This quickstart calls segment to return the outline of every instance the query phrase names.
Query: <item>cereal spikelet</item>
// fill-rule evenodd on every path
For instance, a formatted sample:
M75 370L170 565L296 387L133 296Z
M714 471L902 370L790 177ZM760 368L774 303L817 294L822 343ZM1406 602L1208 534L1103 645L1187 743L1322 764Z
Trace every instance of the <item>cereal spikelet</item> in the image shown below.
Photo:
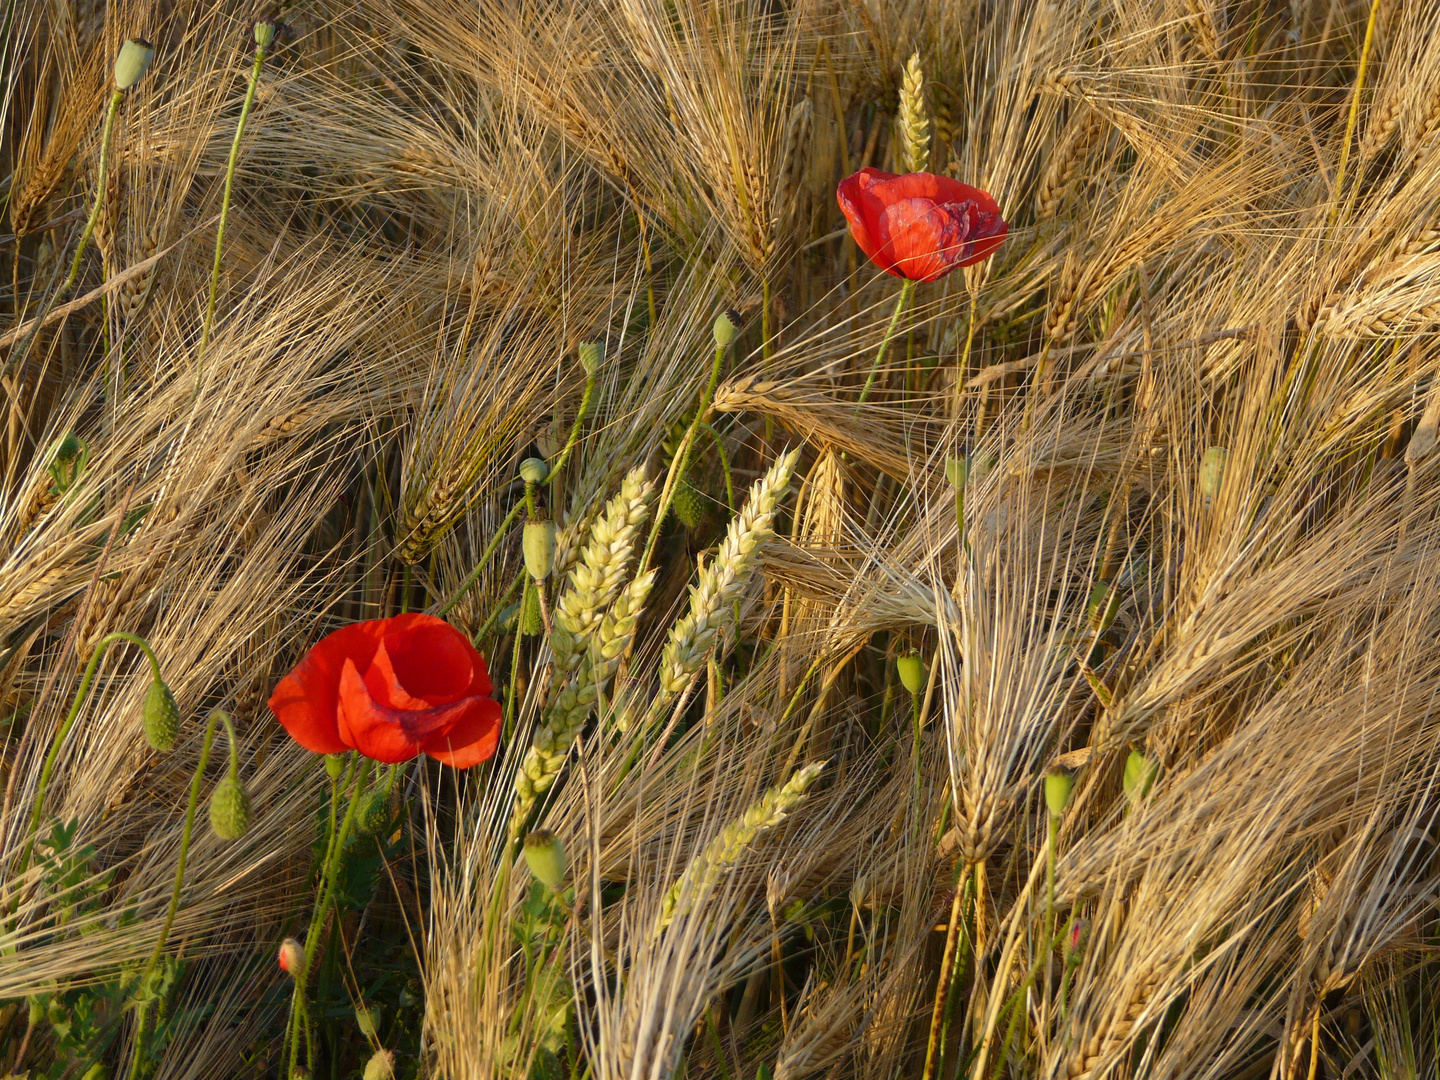
M664 930L681 910L681 903L690 904L714 888L723 873L737 862L746 850L759 836L780 824L791 810L803 800L809 787L824 767L824 762L809 764L796 771L784 785L771 789L738 819L730 824L706 846L705 850L694 858L666 895L657 925L657 933Z

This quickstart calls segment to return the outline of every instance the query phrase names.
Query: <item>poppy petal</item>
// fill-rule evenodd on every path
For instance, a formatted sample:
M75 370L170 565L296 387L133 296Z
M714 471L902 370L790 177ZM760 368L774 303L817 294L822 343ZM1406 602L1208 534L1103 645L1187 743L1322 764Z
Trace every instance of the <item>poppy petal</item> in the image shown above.
M428 736L421 745L422 751L442 763L457 768L467 768L489 759L497 748L501 727L501 709L499 704L489 697L477 697L466 701L464 714L444 731Z
M346 626L328 635L315 644L297 667L279 682L269 700L269 706L276 717L297 742L315 753L338 753L348 749L338 732L337 705L341 672L347 660L368 667L383 637L385 620L372 620Z
M969 231L969 203L956 207L938 206L928 198L918 197L898 200L887 207L880 217L880 232L883 245L899 275L917 281L931 281L949 272L965 252L964 243Z
M465 635L443 620L429 615L411 613L390 619L383 646L387 657L387 678L411 700L417 699L429 706L447 705L473 694L474 669L478 663L483 669L483 662ZM403 705L410 709L424 705ZM391 703L399 707L402 703L397 700Z
M347 660L341 675L339 703L337 713L340 736L349 745L371 759L387 763L396 763L413 759L420 751L419 740L411 737L403 723L404 719L416 714L390 708L375 700L353 662Z

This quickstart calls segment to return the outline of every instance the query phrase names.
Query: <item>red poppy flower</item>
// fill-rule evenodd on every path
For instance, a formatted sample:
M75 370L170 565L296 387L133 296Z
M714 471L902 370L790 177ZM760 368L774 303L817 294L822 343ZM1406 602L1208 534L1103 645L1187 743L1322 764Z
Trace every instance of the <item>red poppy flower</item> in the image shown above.
M463 634L441 619L422 614L404 614L393 618L355 623L330 634L315 644L299 665L279 682L268 702L273 713L296 741L315 753L340 753L353 748L375 761L391 763L409 760L421 753L458 768L467 768L493 756L499 738L501 709L490 696L492 687L484 661Z
M990 194L945 176L923 172L895 175L867 167L840 182L836 198L857 244L877 267L896 276L917 281L933 281L958 268L981 261L998 248L1008 227Z

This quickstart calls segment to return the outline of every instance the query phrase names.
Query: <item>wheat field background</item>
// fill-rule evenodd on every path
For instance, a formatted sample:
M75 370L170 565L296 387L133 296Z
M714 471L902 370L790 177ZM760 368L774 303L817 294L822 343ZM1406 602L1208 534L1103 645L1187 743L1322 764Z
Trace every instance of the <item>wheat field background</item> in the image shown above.
M476 640L507 714L498 753L463 773L420 757L391 774L384 826L346 849L334 915L319 928L310 1061L315 1076L650 1078L1404 1078L1440 1075L1437 933L1440 701L1440 10L1426 0L312 0L275 11L203 0L9 0L4 4L0 256L0 1076L283 1077L290 988L274 950L311 918L331 796L326 773L265 707L274 683L328 630L409 610L441 614ZM858 253L835 201L836 183L865 165L903 173L898 103L911 56L922 72L930 167L993 193L1011 229L994 257L916 289L866 402L858 402L900 287ZM161 940L208 712L232 716L254 822L234 843L196 829L173 926ZM553 631L524 636L520 459L558 460L574 430L574 450L537 493L560 531L544 617L615 643L583 657ZM61 731L89 660L115 630L149 641L183 717L176 750L157 754L141 732L147 660L124 643L106 650L73 727ZM694 440L683 520L656 517L663 487L711 373L713 320L729 308L740 326ZM132 36L154 44L154 65L121 100L101 170L112 60ZM564 845L568 892L533 885L514 841L543 826ZM73 287L59 297L93 201L99 211ZM915 651L924 663L913 695L896 664ZM1073 778L1069 800L1046 804L1050 774ZM591 696L561 700L567 661ZM281 24L257 63L254 22ZM580 344L604 347L592 381Z

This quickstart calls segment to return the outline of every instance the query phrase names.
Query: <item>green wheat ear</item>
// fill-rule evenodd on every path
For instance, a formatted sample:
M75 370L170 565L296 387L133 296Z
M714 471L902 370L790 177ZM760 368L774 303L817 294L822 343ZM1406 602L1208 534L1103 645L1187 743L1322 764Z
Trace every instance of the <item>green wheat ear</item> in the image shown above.
M924 77L918 50L908 61L904 73L897 118L901 142L899 159L906 172L923 171L929 164L930 123L925 104Z

